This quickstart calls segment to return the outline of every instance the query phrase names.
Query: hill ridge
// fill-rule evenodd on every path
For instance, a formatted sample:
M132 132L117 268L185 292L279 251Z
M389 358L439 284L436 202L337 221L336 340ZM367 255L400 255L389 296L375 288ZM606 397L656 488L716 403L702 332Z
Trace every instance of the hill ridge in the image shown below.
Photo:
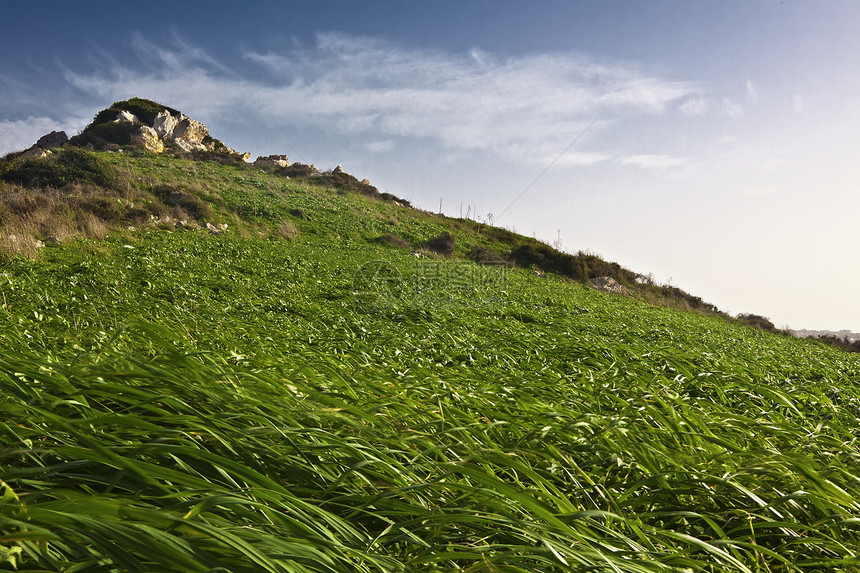
M27 151L7 154L0 162L0 179L15 187L3 193L4 209L0 221L7 229L0 237L0 247L10 252L35 254L46 242L55 243L73 236L98 238L115 229L135 229L148 226L206 228L227 223L238 229L247 226L249 215L260 218L256 206L234 205L229 214L223 211L217 189L207 191L183 189L183 181L176 178L168 184L139 185L133 174L134 164L148 154L197 163L215 163L332 189L336 193L355 193L411 210L411 203L390 193L381 193L366 178L360 181L339 166L322 173L312 164L290 163L286 155L269 155L250 162L250 154L237 152L209 134L209 128L178 110L147 99L133 98L116 102L96 114L92 122L71 139L61 132L48 133ZM450 228L433 237L413 242L390 232L366 238L412 250L423 248L443 256L458 256L480 263L503 262L545 273L557 274L607 292L637 297L658 304L731 318L714 305L675 286L656 284L650 276L638 273L588 252L565 253L537 240L503 229L468 220L443 217ZM285 210L280 233L289 237L299 232L304 218ZM766 317L743 313L736 318L748 325L774 332L778 330ZM458 230L474 235L467 250L455 250ZM186 177L184 187L193 188L193 172ZM68 220L68 209L79 214ZM428 218L437 215L418 210ZM58 193L64 195L59 205Z

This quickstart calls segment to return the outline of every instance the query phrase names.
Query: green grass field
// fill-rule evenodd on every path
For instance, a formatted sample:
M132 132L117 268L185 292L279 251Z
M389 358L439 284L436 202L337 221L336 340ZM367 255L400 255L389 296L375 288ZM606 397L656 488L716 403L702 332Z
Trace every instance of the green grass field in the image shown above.
M103 240L78 239L43 248L36 259L6 256L0 270L0 570L38 571L435 572L860 571L860 357L808 341L765 333L726 320L652 306L635 299L597 292L566 279L432 255L423 259L369 239L391 232L415 245L449 228L459 233L457 252L492 241L456 222L356 195L213 164L104 154L143 188L177 184L182 176L231 230L216 236L202 230L114 230ZM299 231L286 240L277 230L287 220Z

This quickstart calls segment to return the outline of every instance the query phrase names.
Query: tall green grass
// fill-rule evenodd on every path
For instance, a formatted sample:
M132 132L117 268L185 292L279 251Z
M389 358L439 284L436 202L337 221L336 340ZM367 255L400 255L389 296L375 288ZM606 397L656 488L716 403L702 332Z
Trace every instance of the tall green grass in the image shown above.
M0 568L28 571L530 571L860 571L859 359L808 341L796 340L588 290L577 284L508 270L503 283L456 280L458 268L428 276L432 267L385 247L312 236L288 242L184 232L136 235L48 248L39 261L7 260L0 278L0 388ZM394 295L372 304L356 288L359 268L383 259L401 281Z

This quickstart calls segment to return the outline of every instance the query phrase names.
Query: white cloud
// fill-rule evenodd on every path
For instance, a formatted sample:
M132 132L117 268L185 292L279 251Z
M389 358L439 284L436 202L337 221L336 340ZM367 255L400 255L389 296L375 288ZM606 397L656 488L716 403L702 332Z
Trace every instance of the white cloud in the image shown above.
M73 135L89 121L81 118L74 118L63 122L59 122L51 118L42 116L38 117L30 117L23 120L10 121L6 120L0 121L0 155L13 151L18 151L29 148L42 136L53 131L65 131L69 137Z
M742 106L728 99L724 99L723 104L725 113L729 118L734 119L738 118L743 116L744 110Z
M176 39L168 48L151 44L141 37L134 37L134 47L147 69L129 69L114 62L94 74L67 73L68 80L77 88L111 101L136 95L156 99L202 117L253 108L269 121L280 125L313 126L327 132L361 135L376 141L403 138L434 140L446 151L474 150L510 159L543 163L561 150L602 112L609 116L658 115L682 99L696 96L698 88L692 83L656 77L632 66L599 64L581 55L563 53L523 56L501 60L478 50L460 54L406 49L376 39L322 33L313 48L297 47L283 53L246 52L245 59L256 66L241 71L229 70L200 49ZM584 148L587 138L563 159L565 164L601 161L606 157ZM604 124L598 123L590 131L596 134Z
M662 154L639 154L620 158L616 161L623 165L630 165L645 169L663 171L673 168L686 166L690 163L686 159Z
M685 116L699 116L704 114L709 109L709 105L708 101L702 98L692 98L685 101L678 106L679 111Z
M392 139L382 140L369 142L366 146L369 151L380 153L392 151L395 147L395 141Z
M755 102L759 100L760 96L760 91L756 84L750 80L746 80L746 86L747 96L750 101Z

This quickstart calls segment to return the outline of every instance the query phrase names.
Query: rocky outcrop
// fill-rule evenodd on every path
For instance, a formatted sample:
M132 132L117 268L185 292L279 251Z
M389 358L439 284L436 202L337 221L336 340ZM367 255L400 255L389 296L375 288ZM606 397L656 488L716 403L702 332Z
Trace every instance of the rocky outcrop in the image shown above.
M181 114L178 117L165 110L158 114L153 121L153 128L159 137L164 141L182 141L189 145L179 145L184 150L205 150L209 149L202 143L209 134L209 130L204 124Z
M182 115L180 121L173 131L172 136L173 140L182 140L194 144L201 144L205 137L209 135L209 130L204 124Z
M207 222L206 227L209 232L214 235L220 235L227 231L228 225L227 223L220 224L214 225Z
M118 114L116 119L113 121L120 123L126 122L131 123L140 123L140 120L133 114L125 110L121 110Z
M165 110L157 114L153 122L153 129L163 142L173 142L182 152L189 153L203 151L214 151L214 143L207 144L203 142L209 134L208 128L203 124L182 114L175 115ZM227 153L241 155L226 147L221 148Z
M133 142L141 145L148 151L155 153L160 153L164 151L164 146L163 142L154 129L148 126L143 125L135 133L132 138Z
M334 169L332 172L334 174L340 174L344 172L342 167L339 163Z
M162 139L170 139L173 137L173 133L176 127L179 123L179 119L168 111L164 110L155 117L152 127Z
M64 131L53 131L41 137L36 143L37 146L43 149L48 149L62 146L64 144L68 141L68 137Z
M52 153L50 150L46 150L36 145L35 145L20 154L19 157L24 158L29 158L42 159L47 157Z
M181 150L186 153L190 153L198 151L206 151L210 150L207 146L201 143L193 142L182 139L174 139L173 141L176 146Z
M267 156L258 156L256 160L252 163L255 165L275 165L279 167L289 167L290 163L289 163L287 155L269 155Z
M606 276L602 277L597 277L589 280L592 287L598 290L605 292L625 295L629 293L628 289L611 277Z

